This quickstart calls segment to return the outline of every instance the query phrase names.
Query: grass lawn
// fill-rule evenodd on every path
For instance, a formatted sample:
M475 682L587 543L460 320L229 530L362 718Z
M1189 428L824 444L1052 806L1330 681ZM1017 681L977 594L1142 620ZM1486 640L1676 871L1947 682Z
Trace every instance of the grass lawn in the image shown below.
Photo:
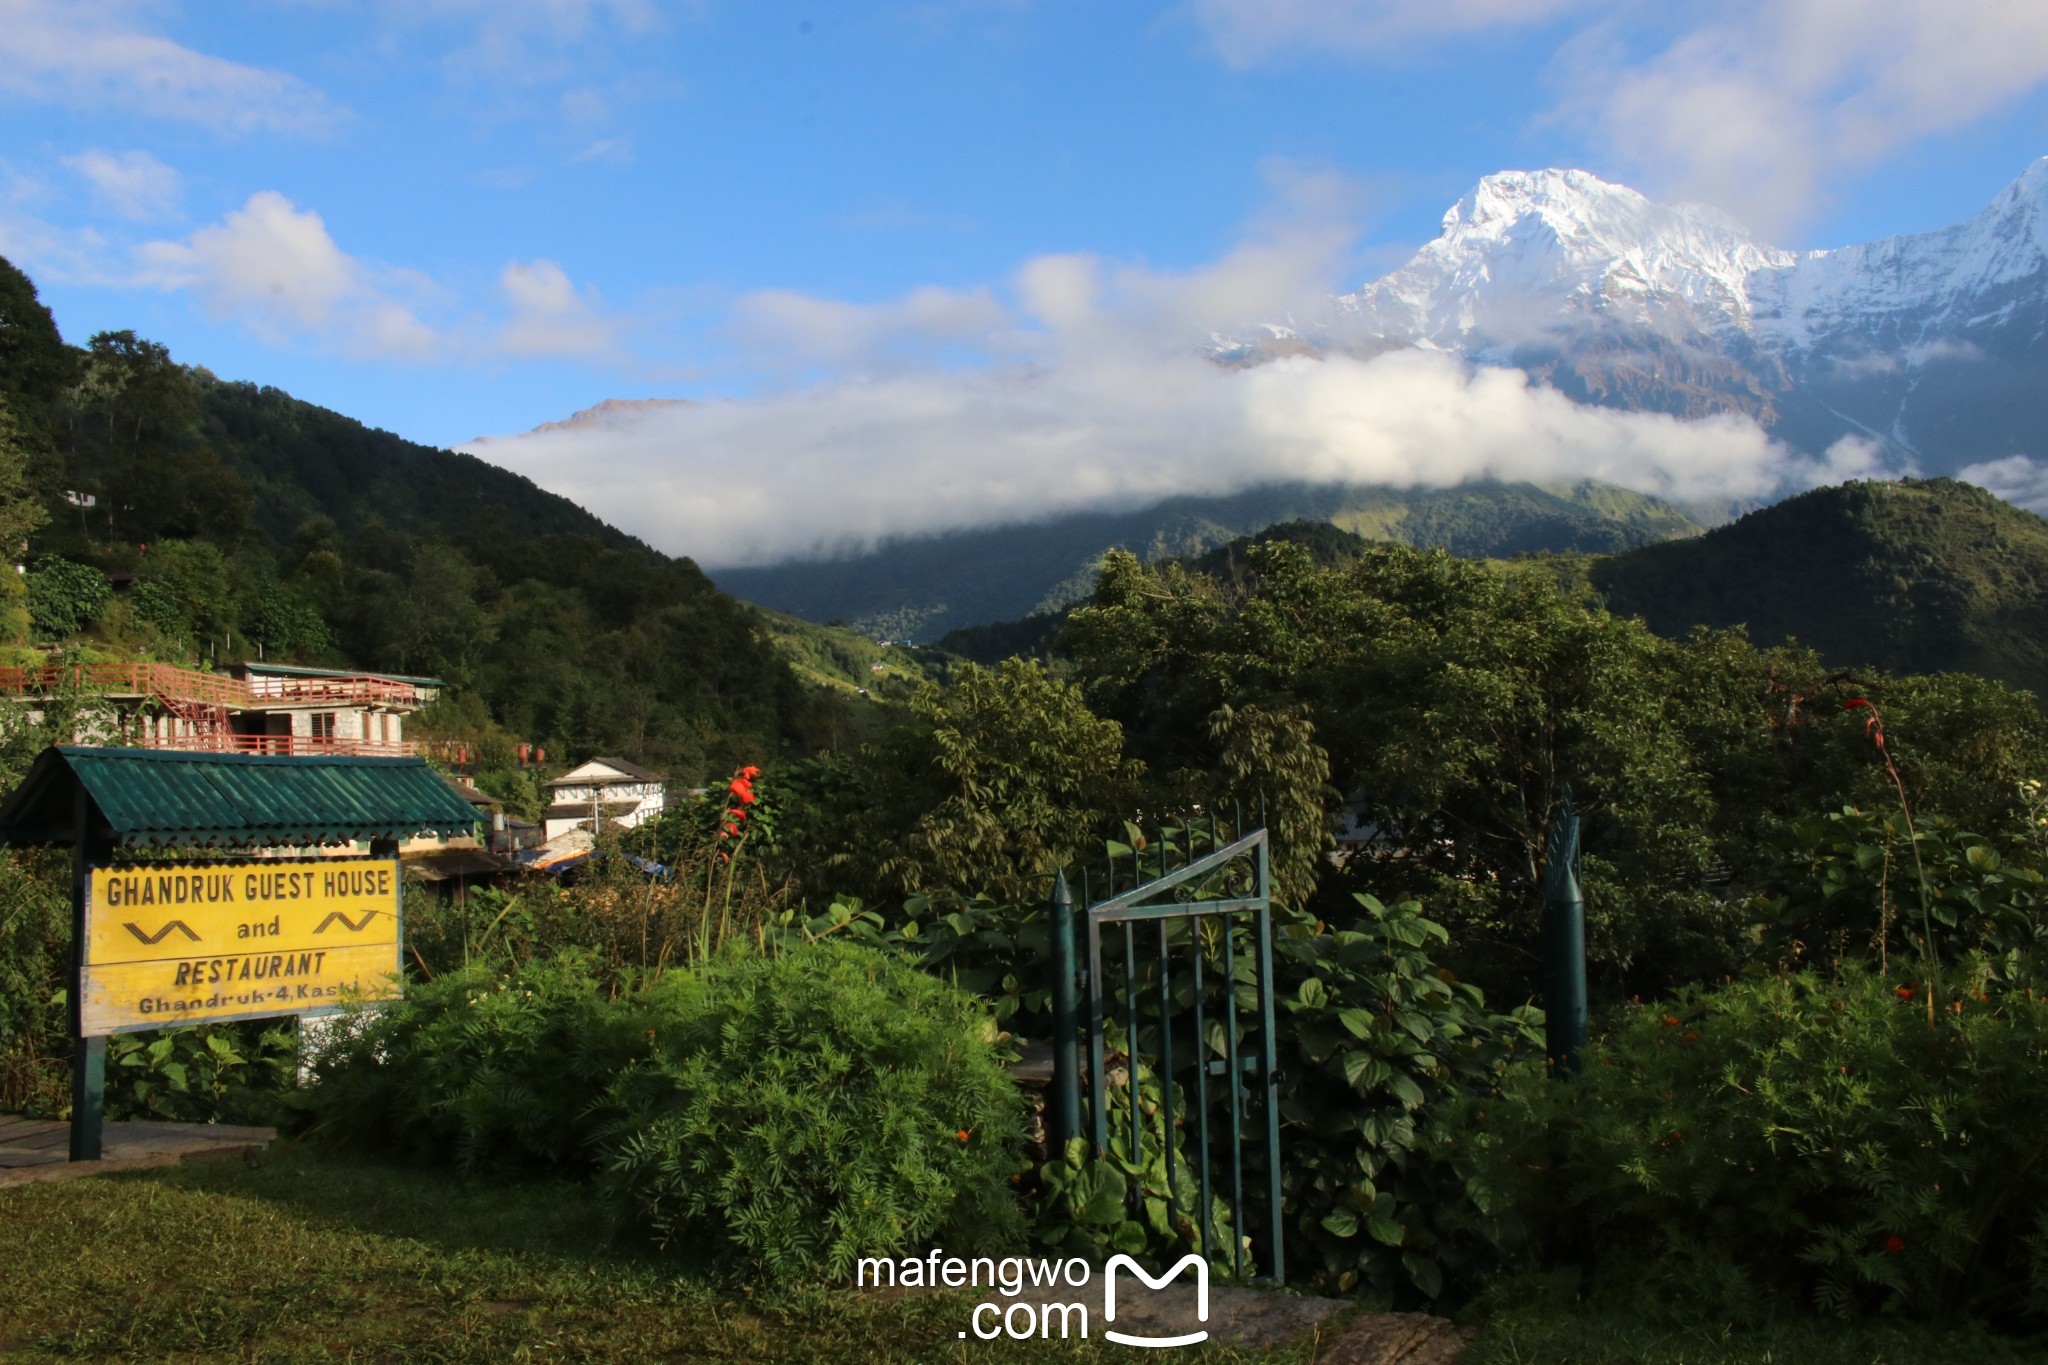
M233 1162L0 1189L0 1359L165 1358L199 1361L422 1361L1033 1362L1131 1350L1107 1344L961 1340L974 1299L927 1294L885 1298L839 1286L757 1295L676 1276L674 1267L611 1243L602 1216L575 1186L462 1183L454 1177L284 1151L254 1170ZM1310 1350L1244 1354L1215 1348L1173 1352L1177 1360L1310 1362Z
M1949 1361L1981 1365L2048 1361L2048 1340L2018 1341L1980 1329L1816 1320L1776 1324L1747 1329L1677 1329L1642 1323L1619 1313L1498 1313L1488 1320L1481 1340L1466 1353L1460 1365L1949 1365Z
M576 1186L477 1182L285 1149L254 1170L232 1161L0 1190L0 1359L143 1358L200 1361L425 1361L1035 1362L1132 1351L1109 1344L960 1340L973 1299L938 1295L883 1297L834 1286L756 1294L677 1275L673 1265L610 1241L601 1215ZM2019 1342L1976 1331L1806 1321L1743 1332L1677 1331L1606 1315L1532 1306L1496 1310L1464 1365L1736 1365L1928 1365L1940 1362L2048 1361L2048 1342ZM1311 1365L1315 1350L1308 1344L1269 1354L1212 1348L1171 1352L1173 1360Z

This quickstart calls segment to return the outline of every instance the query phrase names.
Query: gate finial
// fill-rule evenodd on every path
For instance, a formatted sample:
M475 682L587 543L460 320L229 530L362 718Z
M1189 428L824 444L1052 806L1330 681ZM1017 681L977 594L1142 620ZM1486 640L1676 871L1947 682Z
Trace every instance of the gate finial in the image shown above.
M1053 1054L1053 1085L1050 1150L1055 1156L1064 1152L1068 1142L1081 1135L1080 1111L1079 1017L1076 984L1076 957L1073 896L1063 870L1056 875L1050 900L1052 964Z
M1584 900L1580 881L1580 826L1567 784L1547 837L1544 889L1543 929L1545 974L1546 1052L1560 1075L1576 1069L1578 1054L1589 1034L1585 950Z

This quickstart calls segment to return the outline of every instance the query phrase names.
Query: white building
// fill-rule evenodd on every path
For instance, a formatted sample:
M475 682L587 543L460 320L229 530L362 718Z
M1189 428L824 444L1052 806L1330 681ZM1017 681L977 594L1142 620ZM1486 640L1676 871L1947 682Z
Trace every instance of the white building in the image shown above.
M659 774L617 758L600 757L587 761L549 783L550 804L545 816L544 839L551 841L564 832L581 827L594 833L606 821L630 828L656 818L665 807L665 779Z

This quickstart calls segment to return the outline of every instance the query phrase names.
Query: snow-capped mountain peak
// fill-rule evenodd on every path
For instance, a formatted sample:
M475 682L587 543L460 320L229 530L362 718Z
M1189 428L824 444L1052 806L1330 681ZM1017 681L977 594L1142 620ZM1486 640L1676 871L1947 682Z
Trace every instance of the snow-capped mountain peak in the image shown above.
M1401 269L1338 302L1352 329L1387 340L1470 350L1521 338L1550 326L1598 315L1635 323L1661 323L1676 308L1696 326L1745 325L1749 314L1748 279L1756 270L1793 264L1794 255L1760 243L1724 214L1700 205L1658 205L1637 192L1580 170L1548 169L1490 174L1445 213L1442 232Z

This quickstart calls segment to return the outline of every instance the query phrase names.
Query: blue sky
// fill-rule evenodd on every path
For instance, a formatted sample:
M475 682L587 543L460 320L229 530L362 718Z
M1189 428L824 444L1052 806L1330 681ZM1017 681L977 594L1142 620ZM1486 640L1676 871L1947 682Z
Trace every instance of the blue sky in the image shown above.
M1229 301L1271 278L1277 295L1353 287L1401 262L1480 175L1510 167L1575 165L1654 194L1716 202L1786 247L1835 245L1964 220L2048 147L2048 8L1979 0L1723 0L1695 22L1649 0L1187 0L1166 4L992 0L810 4L747 0L0 0L0 250L35 276L68 339L129 326L223 376L271 384L430 444L523 430L607 397L741 398L798 393L881 368L971 371L1030 301L1033 262L1091 260L1109 292L1143 300L1258 258Z

